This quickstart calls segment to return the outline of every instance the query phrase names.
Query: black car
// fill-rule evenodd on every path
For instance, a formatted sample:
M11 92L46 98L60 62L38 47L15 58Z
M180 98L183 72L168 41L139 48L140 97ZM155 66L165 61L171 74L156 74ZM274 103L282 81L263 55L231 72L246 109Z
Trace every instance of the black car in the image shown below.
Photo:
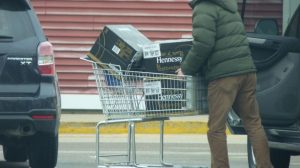
M272 19L264 19L259 21L256 25L254 33L248 33L248 37L253 57L258 71L257 74L258 79L257 88L257 98L259 105L262 122L266 132L270 149L271 160L275 168L288 168L291 155L300 155L300 6L299 6L289 24L284 34L285 35L277 35L279 30L276 22ZM237 114L233 111L230 111L227 122L230 129L234 134L245 134L241 120ZM256 164L251 145L248 139L248 159L250 168L255 168Z
M1 0L0 3L0 144L3 145L3 152L5 160L11 162L22 162L28 160L31 168L53 168L56 166L58 150L58 132L61 109L57 77L55 72L53 48L50 42L47 41L37 17L28 0Z

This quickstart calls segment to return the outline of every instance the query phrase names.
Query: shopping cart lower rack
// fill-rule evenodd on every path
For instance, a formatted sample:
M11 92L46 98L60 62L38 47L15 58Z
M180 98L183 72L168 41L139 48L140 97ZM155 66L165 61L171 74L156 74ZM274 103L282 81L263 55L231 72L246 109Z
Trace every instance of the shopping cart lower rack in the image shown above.
M121 70L117 65L93 63L93 68L100 100L103 110L103 114L106 116L107 120L99 122L96 127L96 141L97 145L96 150L97 167L108 167L110 164L104 164L100 162L100 157L105 157L100 155L100 127L107 124L124 123L122 122L128 123L128 141L127 162L124 164L116 164L122 167L126 166L139 167L147 167L147 166L136 163L135 138L135 123L139 122L160 121L160 158L161 164L157 167L172 167L172 165L164 163L163 148L164 121L169 119L169 117L178 116L197 115L207 113L207 85L201 77L183 76L179 76L171 74L152 73L148 72L130 71Z

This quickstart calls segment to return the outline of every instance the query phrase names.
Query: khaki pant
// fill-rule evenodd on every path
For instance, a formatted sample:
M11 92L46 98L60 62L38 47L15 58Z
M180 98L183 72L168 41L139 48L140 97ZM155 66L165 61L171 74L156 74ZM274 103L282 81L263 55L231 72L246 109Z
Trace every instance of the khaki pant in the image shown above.
M264 130L262 126L255 94L256 86L256 73L250 73L236 76L221 78L210 82L208 86L208 95L209 117L208 125L209 129L208 134L208 139L212 156L211 167L214 168L229 168L228 151L225 130L226 132L226 121L229 111L233 108L234 110L241 118L253 148L257 164L257 168L272 168L267 140Z

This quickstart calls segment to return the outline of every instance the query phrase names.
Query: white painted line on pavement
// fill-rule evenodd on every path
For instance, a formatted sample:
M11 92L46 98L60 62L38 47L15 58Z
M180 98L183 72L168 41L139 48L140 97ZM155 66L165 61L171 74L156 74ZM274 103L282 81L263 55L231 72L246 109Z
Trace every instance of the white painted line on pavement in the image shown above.
M94 151L73 151L69 150L67 151L59 151L60 154L93 154L96 152Z
M164 151L164 154L169 155L204 155L210 155L210 152L189 152L175 151L177 152L171 151ZM73 151L67 150L69 151L62 150L64 151L59 151L60 154L95 154L95 151ZM137 154L142 155L156 155L160 152L158 151L137 151ZM103 151L103 154L107 155L120 154L126 154L126 152L124 151ZM247 153L239 152L231 152L230 151L229 156L238 157L243 156L247 156Z
M180 134L176 135L170 134L172 135L168 134L164 136L164 142L167 143L178 143L199 144L208 144L207 136L206 135L194 134ZM60 138L60 142L63 143L69 142L78 143L96 142L96 140L95 135L61 135ZM126 134L105 134L100 136L100 142L109 143L107 142L116 143L126 143L127 141L128 135ZM159 143L160 138L158 134L137 134L136 137L136 143ZM236 135L229 135L227 138L227 143L230 144L246 144L247 142L247 138L246 136Z

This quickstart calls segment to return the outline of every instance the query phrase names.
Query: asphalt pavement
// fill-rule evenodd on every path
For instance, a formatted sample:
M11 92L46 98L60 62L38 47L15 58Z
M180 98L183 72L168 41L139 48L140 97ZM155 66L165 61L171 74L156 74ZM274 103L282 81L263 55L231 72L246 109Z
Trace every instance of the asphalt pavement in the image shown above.
M186 167L184 168L193 168L196 166L210 166L210 153L206 135L188 134L182 134L178 135L170 134L165 135L164 158L165 162L180 166L181 165ZM61 134L59 138L60 143L59 148L58 161L57 168L96 168L96 151L95 135L89 134ZM144 164L159 164L159 135L155 134L137 134L136 139L137 163ZM228 135L228 148L230 164L231 168L248 168L246 142L247 144L247 137L238 135ZM101 140L100 147L102 155L126 154L127 148L127 134L106 134L101 136ZM1 151L0 154L0 168L28 168L28 162L16 163L5 162ZM126 161L126 157L101 157L101 163L108 163L112 162L119 163ZM290 168L300 168L300 158L296 156L291 158L291 163ZM2 150L0 145L0 151ZM125 167L117 167L121 168Z

